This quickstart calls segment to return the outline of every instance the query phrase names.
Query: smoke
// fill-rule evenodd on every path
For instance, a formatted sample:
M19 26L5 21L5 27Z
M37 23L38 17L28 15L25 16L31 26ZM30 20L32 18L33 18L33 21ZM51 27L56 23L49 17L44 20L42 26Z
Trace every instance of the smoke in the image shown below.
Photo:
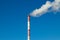
M55 0L52 4L52 9L58 11L60 11L60 0Z
M52 2L48 1L47 0L46 4L42 5L39 9L35 9L32 13L29 14L32 16L40 16L46 13L46 12L53 11L60 11L60 0L56 0Z

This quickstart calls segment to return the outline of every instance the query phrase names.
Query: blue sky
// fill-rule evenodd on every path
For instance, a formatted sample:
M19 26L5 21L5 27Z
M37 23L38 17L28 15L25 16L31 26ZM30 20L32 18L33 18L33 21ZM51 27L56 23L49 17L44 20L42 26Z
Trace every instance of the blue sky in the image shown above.
M27 18L28 14L37 8L41 7L43 3L44 5L47 0L0 0L0 40L27 40ZM47 13L43 15L40 17L32 17L31 15L31 40L60 40L60 14L58 11L55 15L53 12L48 12L50 13ZM52 1L54 0L50 0L48 1Z

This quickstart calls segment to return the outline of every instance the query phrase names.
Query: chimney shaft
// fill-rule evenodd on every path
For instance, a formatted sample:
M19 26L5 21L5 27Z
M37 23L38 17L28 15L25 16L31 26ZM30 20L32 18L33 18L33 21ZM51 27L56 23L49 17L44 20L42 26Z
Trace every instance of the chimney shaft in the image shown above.
M30 16L28 16L28 40L30 40Z

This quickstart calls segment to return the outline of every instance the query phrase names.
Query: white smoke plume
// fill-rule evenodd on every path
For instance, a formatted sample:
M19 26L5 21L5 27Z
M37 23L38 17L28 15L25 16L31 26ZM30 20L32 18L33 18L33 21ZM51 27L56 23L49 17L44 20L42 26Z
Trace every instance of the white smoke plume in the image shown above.
M49 11L49 8L51 8L51 11L60 11L60 0L56 0L52 2L48 1L47 0L46 4L42 5L39 9L36 9L29 15L34 16L40 16L44 14Z

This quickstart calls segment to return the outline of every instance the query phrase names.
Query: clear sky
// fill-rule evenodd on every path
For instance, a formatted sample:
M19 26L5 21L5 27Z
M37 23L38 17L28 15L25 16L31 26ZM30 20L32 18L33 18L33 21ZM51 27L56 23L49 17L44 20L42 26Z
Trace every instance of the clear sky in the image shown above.
M27 40L27 18L28 14L37 8L40 8L42 5L43 3L44 5L47 0L0 0L0 40ZM48 12L50 13L45 14L40 17L32 17L31 15L31 40L60 40L60 14L58 11L55 15L53 12ZM48 0L52 2L54 0Z

